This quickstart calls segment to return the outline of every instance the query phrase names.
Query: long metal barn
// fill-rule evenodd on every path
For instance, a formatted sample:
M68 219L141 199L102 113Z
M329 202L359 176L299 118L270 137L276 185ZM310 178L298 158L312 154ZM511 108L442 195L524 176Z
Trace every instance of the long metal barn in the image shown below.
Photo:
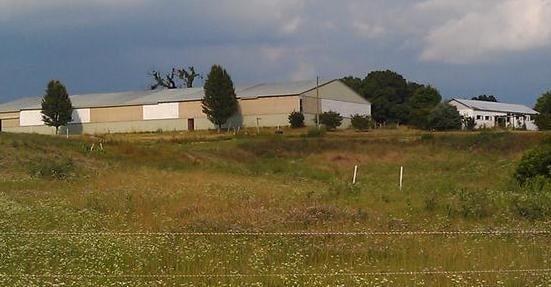
M201 99L205 96L203 88L188 88L182 89L114 93L76 95L70 96L74 109L72 122L59 130L63 133L78 134L92 134L165 131L202 130L215 128L202 111ZM227 122L226 127L283 127L289 125L288 116L292 111L301 111L305 116L305 125L313 125L316 113L328 111L339 112L344 118L343 127L350 126L350 117L355 114L371 115L371 104L357 93L338 80L324 81L317 85L316 81L309 81L239 86L235 89L239 104L239 112ZM41 97L20 99L0 105L0 130L5 132L54 134L56 130L43 124L41 112Z

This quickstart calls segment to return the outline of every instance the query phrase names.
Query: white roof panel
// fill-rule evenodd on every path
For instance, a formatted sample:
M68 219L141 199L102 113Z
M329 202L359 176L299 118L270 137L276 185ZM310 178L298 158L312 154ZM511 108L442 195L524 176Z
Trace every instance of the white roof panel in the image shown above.
M94 94L76 95L70 96L74 108L111 107L116 106L139 105L145 105L169 102L177 102L201 100L204 96L204 92L203 88L185 88L183 89L169 89L145 91ZM277 96L298 95L316 88L316 81L302 81L300 82L272 83L266 83L254 85L244 85L235 87L237 98L251 98ZM22 110L41 109L41 97L35 97L33 98L25 98L2 104L0 104L0 112L14 112ZM324 85L332 81L320 81L320 85Z
M470 108L477 110L489 111L498 112L514 113L531 114L538 114L538 112L524 105L493 102L474 100L456 99L452 99Z

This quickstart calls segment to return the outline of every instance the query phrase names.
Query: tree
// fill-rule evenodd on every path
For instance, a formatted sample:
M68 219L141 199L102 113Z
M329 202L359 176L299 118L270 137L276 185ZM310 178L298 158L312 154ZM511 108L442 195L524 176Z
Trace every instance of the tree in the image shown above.
M498 102L497 98L495 96L491 95L487 95L483 94L485 95L480 95L476 97L473 97L472 100L484 101L493 102Z
M190 88L194 87L193 86L194 80L197 78L203 78L200 74L196 72L194 67L190 66L188 72L185 68L179 69L177 70L179 79L183 80L185 87Z
M428 121L428 117L433 109L441 102L442 98L438 90L430 86L420 86L414 91L413 96L408 99L408 104L410 108L411 112L409 120L410 124L411 124L418 128L426 128Z
M324 125L327 129L328 130L334 130L342 124L343 117L339 114L339 113L331 111L327 111L329 112L324 112L319 115L319 118L320 124Z
M537 102L534 109L539 113L535 118L535 122L540 130L551 130L551 91L548 91L538 98Z
M305 119L303 114L299 112L294 111L290 113L289 117L288 117L291 128L299 128L304 127L304 119Z
M73 110L71 101L64 85L59 81L53 80L48 83L46 91L41 103L42 109L41 111L42 119L46 125L55 127L56 131L56 134L58 134L60 126L64 126L72 120L72 112Z
M373 119L378 122L398 122L406 124L409 123L412 109L407 100L414 95L414 91L425 86L412 82L408 82L404 77L397 73L389 70L385 71L375 71L371 72L363 79L358 78L353 76L349 76L342 79L344 83L357 92L372 103L373 111Z
M457 130L461 129L462 125L462 119L456 107L450 105L446 103L442 103L433 109L428 117L427 128L433 130L441 131L450 130Z
M233 83L230 76L225 69L218 65L213 65L207 77L204 87L205 96L202 100L202 111L206 114L208 119L220 129L221 129L222 125L226 123L228 119L236 113L238 109L238 104Z
M354 129L362 131L370 129L372 125L371 117L367 115L362 115L356 114L351 117L351 124Z
M160 88L172 89L176 89L178 87L175 81L176 74L176 70L173 68L170 72L163 76L159 71L152 71L150 75L153 77L154 83L150 85L150 89L153 90Z
M191 89L196 78L202 78L201 74L197 73L194 67L190 66L187 71L185 68L172 68L172 70L164 75L159 71L154 70L149 74L153 79L153 84L150 85L150 89L153 90L160 88L173 89L185 87ZM177 82L179 78L183 83L179 84Z

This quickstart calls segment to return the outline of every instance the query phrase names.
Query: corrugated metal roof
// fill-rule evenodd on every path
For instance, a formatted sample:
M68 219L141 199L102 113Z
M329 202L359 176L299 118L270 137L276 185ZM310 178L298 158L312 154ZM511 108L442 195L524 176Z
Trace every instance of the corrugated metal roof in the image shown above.
M464 105L473 109L486 111L501 112L511 113L534 114L538 114L538 112L524 105L493 102L474 100L456 99L452 99Z
M302 81L296 82L278 83L262 84L251 86L251 87L236 91L237 96L241 98L251 98L272 96L295 95L301 94L316 88L316 81L315 80L311 81ZM332 81L320 81L320 86L327 84Z
M74 108L109 107L116 106L156 104L163 102L175 102L201 100L204 96L204 92L203 88L185 88L181 89L127 92L78 95L74 95L70 97ZM255 85L251 85L235 86L237 98L251 98L277 96L298 95L316 88L316 81L302 81L300 82L272 83L267 83ZM28 98L20 99L0 105L0 112L13 112L21 110L37 109L41 109L41 97ZM329 83L333 81L320 81L320 86Z

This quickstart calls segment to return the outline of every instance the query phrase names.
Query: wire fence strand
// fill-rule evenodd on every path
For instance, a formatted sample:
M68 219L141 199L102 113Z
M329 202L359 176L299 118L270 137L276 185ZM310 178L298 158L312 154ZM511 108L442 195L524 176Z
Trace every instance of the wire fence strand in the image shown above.
M117 278L121 279L126 278L214 278L248 278L275 277L360 277L383 276L409 276L448 275L467 275L496 274L551 274L551 268L543 269L509 269L487 270L470 270L448 271L439 270L411 271L395 271L373 272L345 273L278 273L256 274L242 274L238 273L220 274L0 274L0 278L54 278L64 278L69 279L73 278L77 279L82 278Z
M93 236L260 236L351 236L440 236L463 235L551 235L551 230L492 230L488 231L369 231L347 232L255 232L54 232L0 232L0 236L84 236L88 237Z

